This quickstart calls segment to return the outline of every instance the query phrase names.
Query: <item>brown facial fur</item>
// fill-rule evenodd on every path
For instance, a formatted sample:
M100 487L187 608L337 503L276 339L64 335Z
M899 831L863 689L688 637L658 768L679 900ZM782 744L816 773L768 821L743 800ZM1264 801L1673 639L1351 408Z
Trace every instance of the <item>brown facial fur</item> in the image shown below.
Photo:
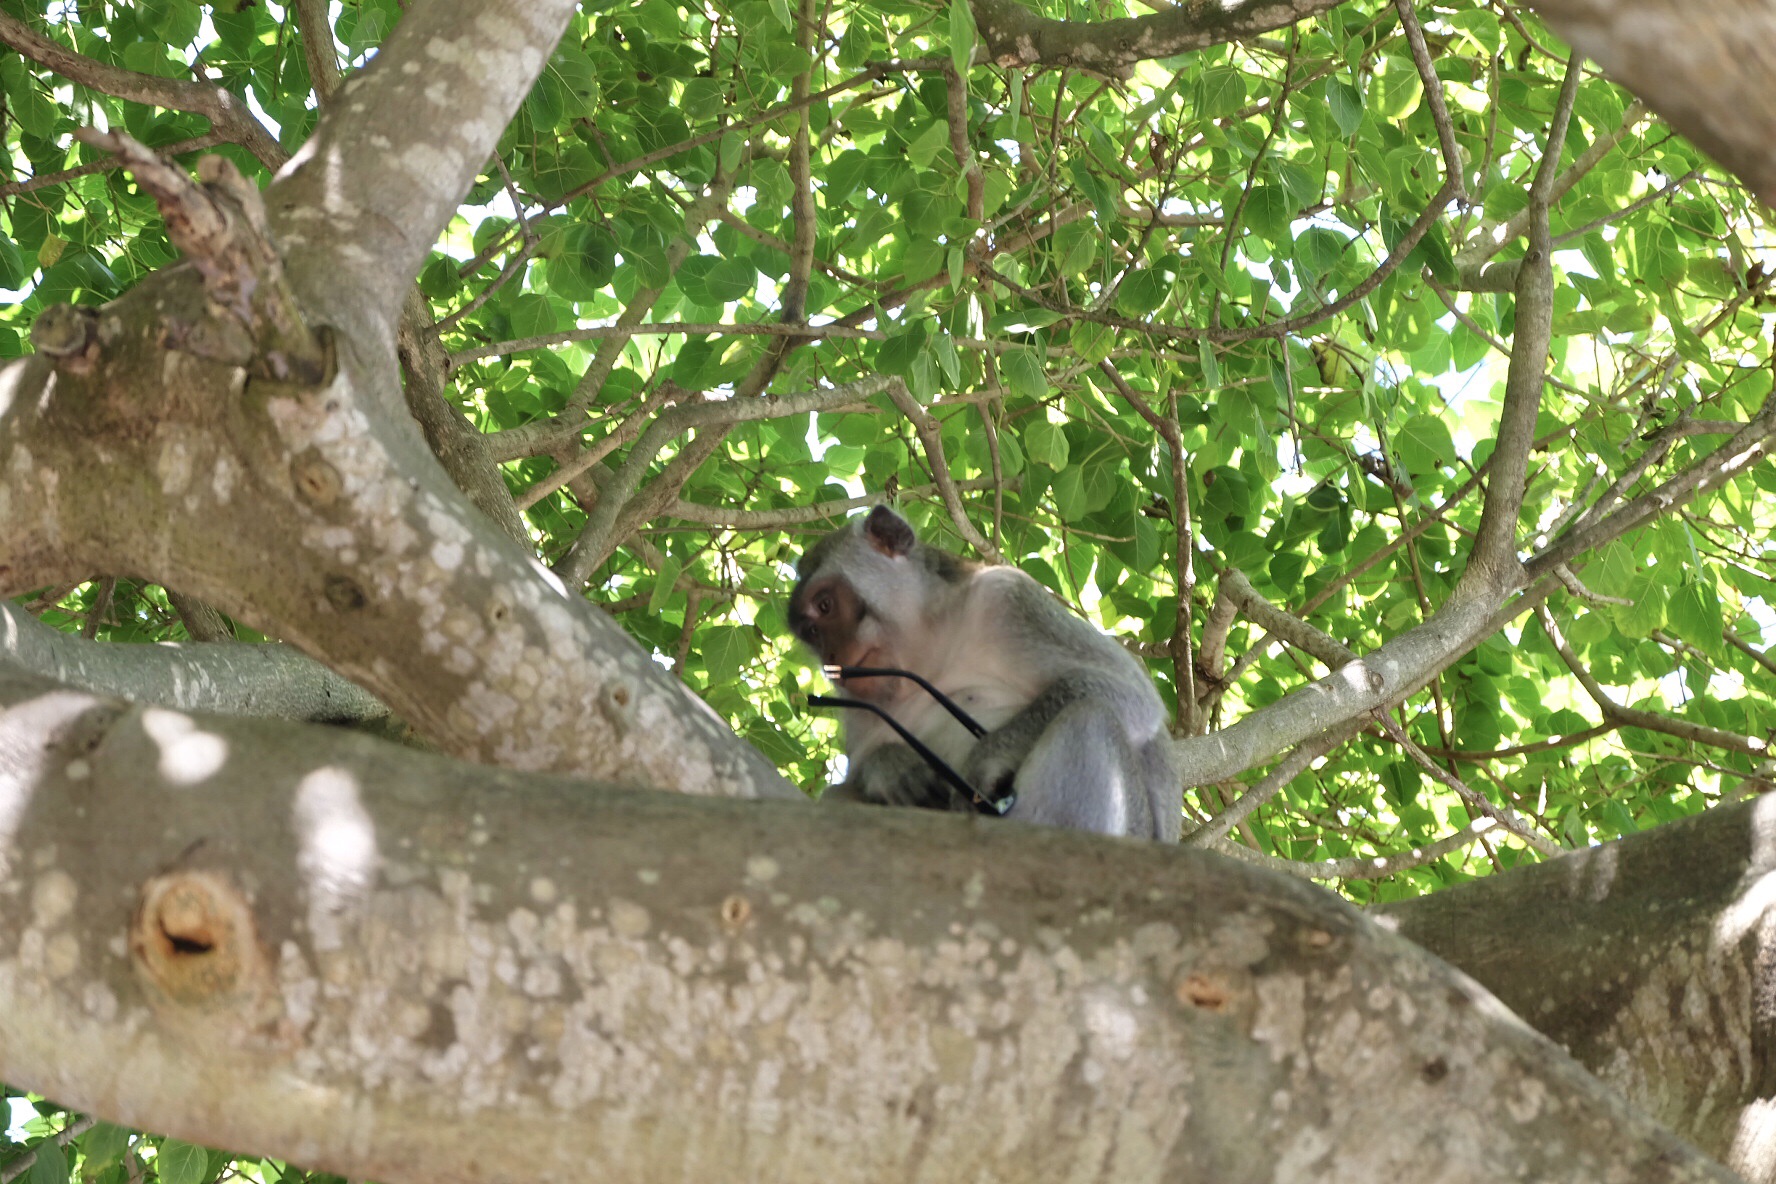
M827 576L799 583L792 596L789 608L789 623L796 636L817 653L823 664L851 664L861 655L856 652L856 632L866 610L849 581L839 576Z

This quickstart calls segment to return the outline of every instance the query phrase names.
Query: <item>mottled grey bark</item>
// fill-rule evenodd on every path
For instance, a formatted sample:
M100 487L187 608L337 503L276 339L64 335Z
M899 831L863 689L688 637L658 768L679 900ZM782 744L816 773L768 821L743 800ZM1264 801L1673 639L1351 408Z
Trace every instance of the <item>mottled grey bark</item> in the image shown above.
M0 679L0 901L0 1021L0 1079L133 1124L393 1184L502 1184L581 1176L634 1181L1218 1181L1725 1181L1729 1175L1641 1115L1462 976L1321 890L1201 852L953 815L635 793L466 766L329 730L128 708L36 682Z
M156 272L100 311L56 307L33 336L42 353L0 367L0 461L0 596L91 573L136 575L174 586L314 655L380 697L438 747L474 759L732 796L794 795L774 769L600 613L541 569L530 549L469 505L432 458L401 397L395 325L414 272L488 155L575 6L570 0L436 0L413 8L365 71L342 86L312 138L260 200L239 178L214 169L204 190L138 151L130 167L154 195L182 252L205 265ZM101 470L105 482L72 479Z
M1465 970L1627 1098L1754 1181L1776 1181L1776 910L1776 799L1761 798L1651 830L1627 839L1376 910L1403 934Z
M415 289L405 302L398 339L407 407L420 428L431 451L459 489L508 536L525 547L533 545L525 522L491 455L488 440L449 399L446 383L447 358L423 297Z
M1770 80L1776 65L1776 10L1762 0L1719 0L1703 5L1681 0L1533 0L1533 8L1566 40L1746 183L1766 205L1776 205L1776 109L1770 98Z
M1019 0L971 0L970 5L982 43L991 61L1004 66L1026 65L1067 66L1115 76L1126 76L1139 61L1167 57L1272 31L1336 6L1344 0L1228 0L1222 3L1166 5L1157 12L1136 17L1089 21L1060 20L1039 16Z
M178 709L321 722L355 722L386 716L389 712L375 697L301 653L282 645L201 642L135 645L96 643L46 627L17 605L0 600L0 668L35 674L80 690Z

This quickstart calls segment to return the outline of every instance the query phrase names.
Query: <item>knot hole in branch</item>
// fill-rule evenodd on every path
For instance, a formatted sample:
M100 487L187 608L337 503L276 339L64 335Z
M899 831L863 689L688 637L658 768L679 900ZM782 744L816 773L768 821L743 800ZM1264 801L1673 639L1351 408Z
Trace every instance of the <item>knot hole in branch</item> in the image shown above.
M151 878L143 886L131 930L131 954L137 971L170 1000L187 1004L200 1003L235 994L262 961L251 906L229 880L210 872L178 872Z

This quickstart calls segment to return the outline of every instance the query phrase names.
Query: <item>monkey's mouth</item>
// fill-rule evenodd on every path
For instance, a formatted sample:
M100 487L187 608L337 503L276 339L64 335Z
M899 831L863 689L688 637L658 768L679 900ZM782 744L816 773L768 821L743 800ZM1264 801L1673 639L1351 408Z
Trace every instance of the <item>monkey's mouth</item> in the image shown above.
M861 666L874 666L876 662L876 650L866 650L847 662L830 662L821 668L828 682L847 691L856 691L856 683L874 683L881 685L872 675L867 678L852 678L849 682L839 673L848 667Z
M842 676L841 670L873 666L878 655L878 649L871 648L847 662L828 662L823 667L823 672L832 684L847 692L868 698L877 697L892 689L894 680L877 676L854 676L848 679Z

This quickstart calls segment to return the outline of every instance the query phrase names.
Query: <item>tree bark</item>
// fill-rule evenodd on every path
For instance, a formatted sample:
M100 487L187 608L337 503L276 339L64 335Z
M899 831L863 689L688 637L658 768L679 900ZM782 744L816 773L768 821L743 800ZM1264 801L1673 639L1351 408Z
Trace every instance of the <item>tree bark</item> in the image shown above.
M972 0L970 5L982 42L991 61L1003 66L1035 65L1066 66L1119 77L1129 75L1137 62L1172 56L1273 31L1336 6L1344 0L1289 0L1285 3L1240 0L1212 5L1179 5L1136 17L1091 21L1060 20L1039 16L1018 0Z
M1656 828L1627 839L1374 910L1404 935L1473 975L1504 1002L1633 1102L1754 1182L1776 1181L1776 911L1776 799L1763 797Z
M415 271L472 181L575 7L572 3L475 3L443 0L413 9L366 69L343 85L308 143L260 200L231 170L211 166L202 189L138 148L130 156L138 180L151 189L189 266L155 273L100 312L56 306L32 330L39 354L0 369L7 404L0 418L0 519L19 526L0 536L0 596L88 574L131 574L174 586L314 655L380 697L438 746L473 759L736 796L795 794L779 774L608 620L541 569L530 549L497 527L455 489L427 448L402 399L395 328ZM59 474L105 472L108 480L62 484Z
M953 815L636 793L477 768L315 728L133 708L15 676L0 681L0 747L9 754L0 806L0 939L0 1078L117 1120L386 1182L515 1182L592 1170L614 1180L1140 1180L1730 1180L1725 1171L1631 1108L1466 978L1323 891L1201 852Z
M15 604L0 600L0 665L62 683L70 688L178 709L329 723L357 722L388 716L388 709L364 690L293 649L282 645L198 642L161 646L93 643L45 626Z
M1776 106L1769 101L1772 46L1776 46L1776 12L1757 0L1736 0L1699 6L1679 0L1534 0L1533 7L1561 36L1746 183L1766 206L1776 206L1776 158L1768 148L1776 139Z

